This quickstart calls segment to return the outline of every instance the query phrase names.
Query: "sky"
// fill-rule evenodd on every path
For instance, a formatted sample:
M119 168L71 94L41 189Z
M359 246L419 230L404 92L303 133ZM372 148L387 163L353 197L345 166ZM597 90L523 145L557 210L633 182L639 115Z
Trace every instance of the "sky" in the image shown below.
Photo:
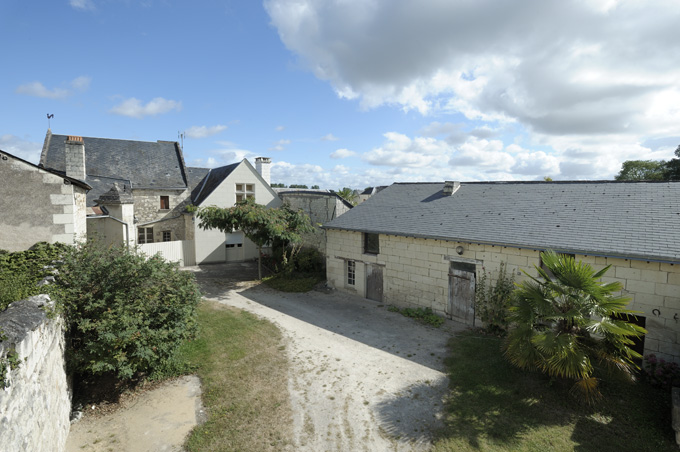
M625 160L670 159L680 143L680 3L676 0L264 0L3 0L0 4L0 52L3 69L0 76L0 149L37 164L48 125L55 134L151 141L181 141L188 166L215 167L261 156L272 158L272 183L319 185L327 189L360 188L397 182L539 180L612 180Z

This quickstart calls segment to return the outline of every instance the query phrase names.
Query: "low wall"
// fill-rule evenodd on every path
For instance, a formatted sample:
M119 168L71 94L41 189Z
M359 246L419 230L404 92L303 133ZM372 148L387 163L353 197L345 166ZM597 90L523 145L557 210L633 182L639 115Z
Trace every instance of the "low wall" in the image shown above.
M26 451L63 451L70 428L69 418L71 405L65 370L63 321L59 317L49 320L41 307L52 302L47 295L40 295L12 303L8 309L0 314L0 361L5 363L0 372L4 372L4 390L0 384L0 448L3 452ZM13 370L7 364L7 355L15 353L21 361Z

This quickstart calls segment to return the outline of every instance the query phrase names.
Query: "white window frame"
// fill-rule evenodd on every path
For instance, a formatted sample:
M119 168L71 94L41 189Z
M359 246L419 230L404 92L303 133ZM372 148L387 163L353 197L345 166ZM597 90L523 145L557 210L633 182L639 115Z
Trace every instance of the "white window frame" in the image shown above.
M345 281L348 286L356 286L356 261L352 260L347 260L345 266L345 270L346 276Z
M255 199L255 184L245 183L235 183L235 197L237 203L245 199Z
M151 227L138 227L138 244L141 244L154 243L153 234L153 228Z

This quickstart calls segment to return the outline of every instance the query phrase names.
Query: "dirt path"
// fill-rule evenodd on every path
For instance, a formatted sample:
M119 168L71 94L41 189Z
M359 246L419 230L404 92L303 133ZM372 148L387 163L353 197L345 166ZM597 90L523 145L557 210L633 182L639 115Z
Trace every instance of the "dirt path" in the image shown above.
M449 320L441 330L422 325L399 314L387 311L387 306L336 292L331 293L285 294L258 285L234 290L232 284L220 277L220 271L216 267L207 272L196 272L205 296L226 304L250 311L277 324L287 339L292 368L289 384L294 415L294 451L413 451L428 450L431 445L431 431L439 425L440 410L448 382L443 370L442 360L446 352L446 341L452 334L465 328Z
M185 437L197 423L201 415L200 392L200 382L196 376L187 376L163 384L157 388L143 393L138 397L123 404L119 410L103 416L86 415L80 421L71 425L66 447L67 452L95 451L160 452L170 452L181 451Z

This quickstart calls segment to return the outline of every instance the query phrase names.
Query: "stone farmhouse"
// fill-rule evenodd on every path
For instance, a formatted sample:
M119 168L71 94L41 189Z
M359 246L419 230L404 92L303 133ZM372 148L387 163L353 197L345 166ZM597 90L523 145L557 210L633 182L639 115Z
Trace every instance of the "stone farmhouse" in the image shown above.
M152 142L58 135L48 130L41 154L40 167L73 180L81 181L92 189L87 194L86 204L91 214L87 216L87 236L108 243L127 243L131 245L145 245L162 242L187 242L183 248L186 262L197 263L236 261L257 257L257 248L239 232L225 234L218 231L205 231L199 228L193 214L187 210L187 205L229 207L242 198L253 198L259 203L274 208L282 203L269 185L270 158L256 158L257 170L246 160L219 168L210 169L186 166L181 148L177 142L163 141Z
M327 231L327 275L329 284L341 290L393 305L431 308L436 312L472 325L477 321L474 309L475 282L486 271L496 278L502 262L518 282L525 278L523 271L536 275L535 266L540 266L540 252L547 249L571 255L597 269L612 265L602 281L619 281L623 286L623 294L631 298L629 308L641 312L637 321L649 331L639 349L673 361L680 362L680 235L680 182L552 182L396 183L324 226Z
M0 249L11 251L19 251L27 249L38 241L73 243L86 235L85 213L86 209L86 193L92 188L81 180L47 169L43 168L0 150L0 188L2 192L0 199Z

